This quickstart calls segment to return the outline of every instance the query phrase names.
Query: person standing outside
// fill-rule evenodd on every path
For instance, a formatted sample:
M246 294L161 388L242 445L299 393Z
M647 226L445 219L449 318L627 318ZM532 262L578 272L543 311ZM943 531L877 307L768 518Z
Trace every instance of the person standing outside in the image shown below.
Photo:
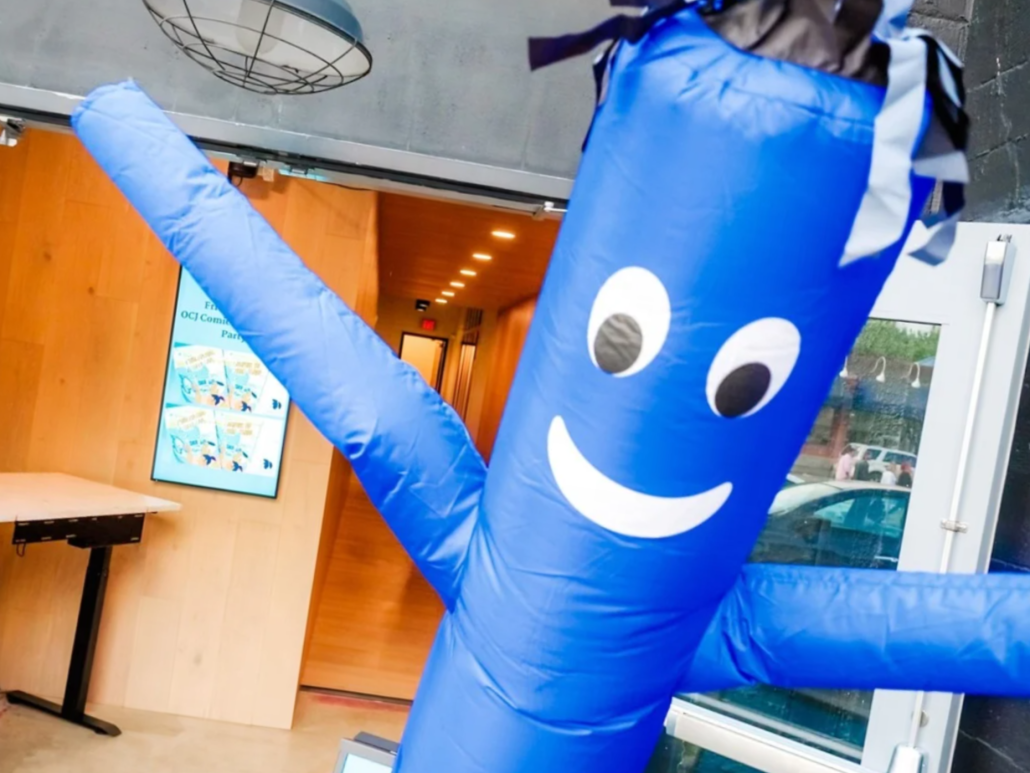
M854 480L859 481L871 481L870 463L872 452L866 451L860 460L856 463L854 473Z
M835 466L834 475L835 480L840 481L845 481L850 480L854 477L855 469L855 465L854 458L856 450L849 445L843 451Z
M881 483L885 485L894 486L898 484L898 478L896 470L897 468L895 464L888 464L882 474L881 479Z

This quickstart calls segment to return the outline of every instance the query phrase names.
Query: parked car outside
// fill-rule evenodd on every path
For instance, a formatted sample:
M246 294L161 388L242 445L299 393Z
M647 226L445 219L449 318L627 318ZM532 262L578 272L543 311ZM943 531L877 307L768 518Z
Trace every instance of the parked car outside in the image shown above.
M768 521L751 556L753 562L861 568L896 569L911 492L906 488L863 481L828 481L785 486L777 496L770 510Z
M889 465L893 465L899 470L903 464L908 464L913 470L916 468L917 454L880 446L852 443L848 445L856 452L856 461L866 458L868 462L870 480L877 482L881 480L883 474L887 469Z

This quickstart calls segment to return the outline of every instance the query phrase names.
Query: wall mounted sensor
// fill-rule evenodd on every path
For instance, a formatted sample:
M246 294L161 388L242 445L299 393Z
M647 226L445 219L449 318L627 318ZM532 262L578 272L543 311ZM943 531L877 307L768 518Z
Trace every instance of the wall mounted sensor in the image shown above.
M254 179L258 175L260 168L259 162L251 160L241 160L229 162L227 174L230 181L234 186L239 187L243 180Z
M1000 305L1004 303L1008 288L1009 280L1011 274L1010 265L1013 249L1011 242L1011 235L1003 235L988 243L984 260L984 266L982 278L981 297L986 302Z
M24 126L21 121L14 119L0 116L0 147L16 147L24 132Z

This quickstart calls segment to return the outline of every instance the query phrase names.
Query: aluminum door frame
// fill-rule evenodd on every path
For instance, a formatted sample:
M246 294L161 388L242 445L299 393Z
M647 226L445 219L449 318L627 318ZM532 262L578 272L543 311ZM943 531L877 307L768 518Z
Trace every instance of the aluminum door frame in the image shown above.
M966 574L985 571L989 563L1030 343L1030 225L967 223L961 225L954 249L945 264L933 268L909 258L902 259L877 302L872 317L940 326L941 332L920 446L919 478L931 477L939 485L915 485L901 550L899 571L938 571L945 535L942 523L949 511L987 305L979 295L987 245L1005 235L1012 239L1005 303L997 311L985 363L983 390L978 403L960 515L968 530L956 537L950 571ZM860 765L721 713L677 699L672 705L665 728L670 735L766 773L885 773L895 747L907 741L916 703L915 692L877 691L874 696L869 727ZM927 773L949 773L962 705L962 695L928 694L918 744L928 755Z

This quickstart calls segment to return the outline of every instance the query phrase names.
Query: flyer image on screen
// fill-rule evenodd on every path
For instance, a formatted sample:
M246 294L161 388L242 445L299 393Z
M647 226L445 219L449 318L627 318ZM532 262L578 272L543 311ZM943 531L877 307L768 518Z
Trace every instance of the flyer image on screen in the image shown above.
M152 476L154 480L275 498L277 493L289 405L287 391L252 352L186 270L181 270Z

